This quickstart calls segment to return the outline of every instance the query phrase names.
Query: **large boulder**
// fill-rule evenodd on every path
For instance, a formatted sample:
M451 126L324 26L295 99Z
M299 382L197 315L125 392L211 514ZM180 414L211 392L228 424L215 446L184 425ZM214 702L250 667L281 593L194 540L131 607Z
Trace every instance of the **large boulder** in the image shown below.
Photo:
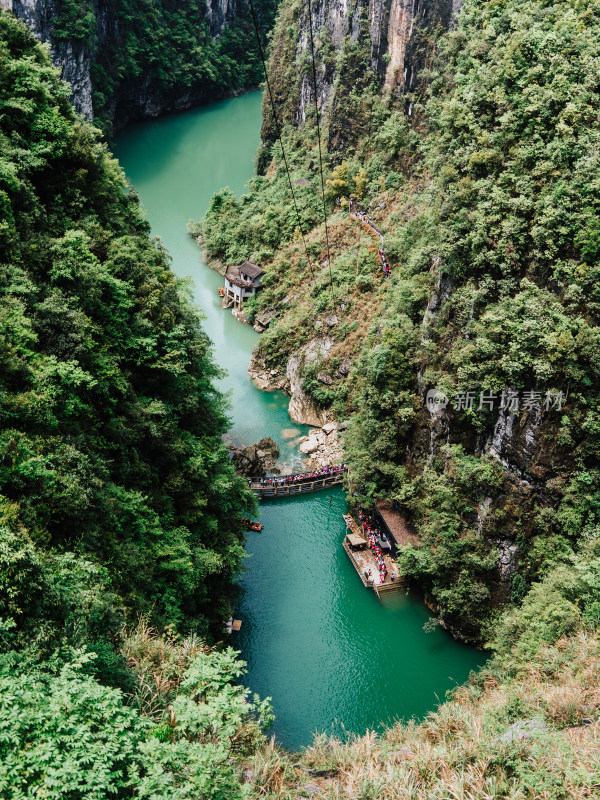
M348 358L344 358L338 367L337 374L342 377L347 377L350 372L351 367L351 363Z
M277 444L271 437L265 437L257 443L244 448L236 449L232 454L232 459L238 473L242 475L250 477L255 476L263 476L274 470L276 461L279 455L279 449Z
M318 449L319 443L316 439L311 437L307 439L307 441L302 442L299 447L299 452L302 454L307 455L312 453Z

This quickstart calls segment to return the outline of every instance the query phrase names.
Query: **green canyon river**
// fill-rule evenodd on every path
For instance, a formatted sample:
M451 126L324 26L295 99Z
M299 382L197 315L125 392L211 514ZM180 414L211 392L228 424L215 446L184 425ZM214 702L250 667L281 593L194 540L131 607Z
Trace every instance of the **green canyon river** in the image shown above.
M483 662L484 654L456 643L441 630L422 631L429 614L418 597L397 595L393 604L380 605L374 593L363 586L342 547L345 527L341 516L346 507L343 492L339 489L296 498L267 501L261 507L262 534L249 533L247 570L242 579L242 593L236 614L242 621L242 630L230 640L248 663L247 685L263 697L271 696L276 717L274 732L284 746L295 749L308 745L313 731L358 732L400 719L419 718L443 700L446 690L465 680L471 670ZM129 126L115 141L114 150L141 199L154 233L160 237L172 256L174 272L192 279L194 298L205 315L204 328L213 341L216 362L228 372L220 387L231 392L232 440L250 444L269 434L279 443L283 458L299 463L299 457L282 436L282 429L296 427L287 416L287 397L280 393L263 393L252 385L247 375L248 360L259 335L220 307L217 290L223 279L203 263L201 251L186 233L186 222L203 217L213 193L226 186L239 194L252 174L260 127L261 96L257 92L189 112Z

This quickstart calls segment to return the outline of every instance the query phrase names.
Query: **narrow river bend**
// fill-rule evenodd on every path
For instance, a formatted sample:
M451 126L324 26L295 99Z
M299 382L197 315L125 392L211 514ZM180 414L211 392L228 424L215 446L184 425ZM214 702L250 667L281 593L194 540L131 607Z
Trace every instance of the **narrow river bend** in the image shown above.
M237 614L242 620L242 630L231 639L248 663L247 685L264 697L271 695L276 716L274 731L282 745L295 749L308 745L313 731L360 732L399 719L420 718L444 699L446 690L465 680L470 670L484 662L483 654L460 645L439 629L427 634L422 629L429 615L419 598L401 597L392 605L380 606L374 593L363 588L341 545L345 530L341 515L345 510L344 493L339 489L329 493L266 502L261 508L262 534L249 534L247 570L242 580L243 592ZM200 250L186 233L186 222L203 217L213 193L228 185L238 195L252 175L260 128L261 96L257 92L189 112L129 126L117 139L113 149L141 199L154 233L160 237L172 255L174 272L193 279L195 299L205 315L204 327L214 344L216 362L228 371L221 388L232 393L232 438L248 445L269 434L278 442L283 455L293 456L281 434L283 428L296 427L287 416L287 398L280 393L264 393L253 387L247 375L250 354L259 337L250 326L240 325L229 311L221 310L217 290L223 280L202 261Z

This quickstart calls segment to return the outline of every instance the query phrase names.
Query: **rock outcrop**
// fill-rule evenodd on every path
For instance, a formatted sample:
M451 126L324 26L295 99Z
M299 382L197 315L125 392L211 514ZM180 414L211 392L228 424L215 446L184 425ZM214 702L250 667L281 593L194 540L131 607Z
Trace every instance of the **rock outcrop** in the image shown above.
M263 355L257 347L252 353L248 370L248 375L255 383L258 388L264 391L274 391L283 390L289 393L289 382L285 373L277 369L272 369L267 366Z
M264 355L258 348L252 353L248 373L251 378L261 390L272 391L283 390L291 395L288 410L290 417L294 422L320 428L329 420L328 410L318 408L314 401L307 394L302 387L303 377L303 369L326 358L333 345L333 340L327 336L320 336L313 339L294 353L288 360L285 375L281 370L268 368ZM329 385L332 379L324 374L322 382Z
M287 364L286 375L289 385L289 390L291 395L288 410L291 419L297 423L320 427L327 422L328 414L326 410L317 408L314 402L302 388L302 368L315 362L323 360L327 355L333 344L333 340L327 336L314 338L290 357Z
M238 0L206 0L206 17L210 27L211 32L214 37L221 35L225 30L235 19L238 4Z
M250 477L254 476L261 477L276 470L276 461L279 455L279 449L277 444L271 437L265 437L257 443L244 448L234 450L232 454L232 459L238 473L242 475Z

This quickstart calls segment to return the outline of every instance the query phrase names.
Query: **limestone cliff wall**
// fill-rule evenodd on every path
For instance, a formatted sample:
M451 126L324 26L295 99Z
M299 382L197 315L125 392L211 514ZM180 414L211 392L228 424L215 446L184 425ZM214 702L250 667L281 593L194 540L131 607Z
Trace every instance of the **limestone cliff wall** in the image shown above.
M15 15L24 20L39 40L50 44L53 63L61 69L63 79L70 83L73 88L72 100L77 110L91 121L93 117L92 94L92 87L90 71L94 53L83 42L62 42L54 41L52 35L52 22L58 12L56 0L8 0L7 7L11 9Z
M336 102L352 89L360 91L362 81L377 80L384 91L395 94L400 98L417 87L420 73L431 56L434 30L448 28L461 6L462 0L336 0L313 0L310 4L316 53L317 79L317 101L320 112L331 124L329 143L330 149L343 149L346 142L339 132L335 117ZM276 35L271 64L276 94L282 117L301 126L314 112L315 93L311 65L309 0L301 0L299 6L286 10L284 2ZM273 127L269 124L270 110L265 107L264 140L273 139ZM343 60L340 56L354 48L361 48L360 58ZM298 33L293 42L289 41L289 24L293 19Z
M238 0L206 0L206 14L213 36L217 36L223 33L226 27L232 23L235 18L238 7Z

